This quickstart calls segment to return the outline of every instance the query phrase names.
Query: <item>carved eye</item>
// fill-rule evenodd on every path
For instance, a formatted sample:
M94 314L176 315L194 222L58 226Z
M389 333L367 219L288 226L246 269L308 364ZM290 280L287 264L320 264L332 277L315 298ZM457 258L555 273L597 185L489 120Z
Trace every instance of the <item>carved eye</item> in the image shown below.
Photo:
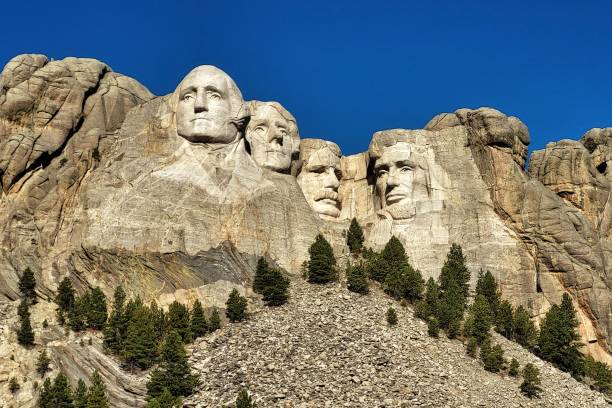
M400 168L400 172L405 173L412 171L412 168L408 166L404 166Z
M388 170L383 168L379 169L378 169L377 173L379 177L384 175L388 174Z
M257 134L261 134L259 135L265 134L266 130L266 128L262 126L257 126L254 130Z
M185 101L188 101L193 99L194 98L192 94L190 93L186 94L185 94L182 99Z
M221 99L221 95L218 93L213 91L209 91L208 90L207 95L211 100L213 100L217 101Z

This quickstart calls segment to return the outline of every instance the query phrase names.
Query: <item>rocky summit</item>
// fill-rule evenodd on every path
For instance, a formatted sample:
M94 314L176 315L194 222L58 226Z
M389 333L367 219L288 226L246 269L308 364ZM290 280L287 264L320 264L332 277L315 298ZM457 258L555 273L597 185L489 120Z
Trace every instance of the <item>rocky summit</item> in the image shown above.
M0 379L3 393L9 395L8 379L29 376L35 355L16 346L15 330L20 276L29 267L34 273L38 303L31 310L36 351L47 345L55 347L53 368L63 367L73 380L96 367L108 384L114 407L143 405L144 386L101 351L99 334L91 333L92 345L73 347L61 328L42 324L56 320L53 302L61 280L68 277L79 294L98 286L110 300L117 285L148 303L153 300L165 308L175 300L190 304L199 299L205 309L222 308L233 289L255 301L251 288L257 260L263 257L294 280L295 298L274 317L275 310L262 311L253 322L227 329L196 344L192 357L206 384L188 403L210 404L216 398L226 403L241 381L253 386L256 397L298 404L312 398L316 406L380 402L379 386L387 381L386 398L391 404L454 405L456 400L467 406L502 406L517 395L516 384L478 372L468 381L471 363L453 342L425 340L422 326L402 308L399 327L391 331L379 325L382 298L359 298L330 288L323 298L297 283L311 244L319 233L327 237L341 266L348 260L346 233L352 218L362 224L366 247L379 251L394 236L404 245L411 264L427 278L437 278L452 243L461 244L475 286L478 270L489 270L499 283L503 298L516 307L523 306L536 324L567 294L577 313L583 350L599 361L612 363L611 218L610 196L612 173L607 164L612 154L612 128L590 130L578 140L552 142L528 158L529 130L521 120L488 107L437 114L421 129L394 129L375 132L365 152L345 157L334 141L302 137L295 117L278 102L245 101L236 82L218 67L198 66L178 81L174 93L157 97L136 81L91 58L50 59L44 55L24 54L9 60L0 76ZM541 364L546 385L562 387L547 393L550 403L562 405L575 383ZM361 359L349 376L332 374L333 363L341 372L352 357ZM20 391L18 406L34 406L34 389ZM277 376L292 378L295 387L264 384ZM316 309L346 308L344 315L316 316ZM328 360L318 337L326 337L333 354ZM223 348L233 357L225 362L214 360ZM322 363L320 377L307 375L309 369ZM486 387L492 381L501 381L499 395ZM278 343L278 352L292 355L262 354ZM346 329L328 319L349 319ZM265 370L257 381L247 370ZM458 371L457 384L451 383L450 368ZM364 320L349 323L356 309ZM295 367L274 368L295 358ZM249 343L252 355L239 356ZM319 351L309 353L301 341Z

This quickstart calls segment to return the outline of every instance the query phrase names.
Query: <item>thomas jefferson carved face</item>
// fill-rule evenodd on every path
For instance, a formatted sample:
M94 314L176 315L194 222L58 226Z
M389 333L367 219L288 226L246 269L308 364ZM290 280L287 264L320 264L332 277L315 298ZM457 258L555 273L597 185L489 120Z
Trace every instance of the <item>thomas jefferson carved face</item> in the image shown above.
M299 138L295 118L279 104L274 102L265 103L261 102L251 102L251 117L246 130L246 138L251 148L251 153L254 160L259 166L278 172L287 172L291 165L292 156L299 151Z
M176 121L177 133L191 142L216 143L232 143L238 138L238 116L242 109L243 101L239 90L231 78L224 72L213 66L200 66L191 71L182 81L177 88L174 95L176 107Z
M337 218L340 214L340 204L337 191L339 186L339 181L341 177L340 168L340 152L336 144L327 142L319 147L308 152L301 158L303 162L302 167L297 179L307 200L314 211L325 218Z

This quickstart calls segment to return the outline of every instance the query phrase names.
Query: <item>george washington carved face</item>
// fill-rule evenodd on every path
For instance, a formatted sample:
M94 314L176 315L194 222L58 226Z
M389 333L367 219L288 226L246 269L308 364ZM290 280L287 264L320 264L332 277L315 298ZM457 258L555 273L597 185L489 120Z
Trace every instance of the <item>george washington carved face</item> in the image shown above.
M179 135L192 142L213 143L231 143L237 140L240 126L240 120L239 116L243 110L243 102L241 94L235 83L226 73L215 67L204 65L194 69L181 81L174 94L176 128Z

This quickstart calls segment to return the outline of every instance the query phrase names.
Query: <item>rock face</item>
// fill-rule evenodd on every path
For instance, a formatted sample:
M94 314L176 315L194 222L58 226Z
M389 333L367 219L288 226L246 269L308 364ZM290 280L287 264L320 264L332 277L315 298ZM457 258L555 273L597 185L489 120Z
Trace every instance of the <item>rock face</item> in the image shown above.
M581 322L581 333L590 353L610 363L612 324L610 265L610 207L612 129L592 129L579 141L561 141L533 154L527 170L528 128L518 119L489 108L438 114L421 130L385 130L374 134L367 152L344 157L335 143L319 139L300 139L296 119L277 102L244 101L237 84L220 69L204 65L189 72L171 95L156 97L134 80L115 72L97 60L72 58L51 62L43 55L21 55L8 62L0 77L0 300L16 300L18 276L27 266L35 271L40 298L49 300L62 277L70 276L79 290L98 284L109 297L118 283L146 300L155 299L161 303L200 298L206 306L223 307L228 293L235 287L248 294L257 257L264 256L291 275L298 275L316 234L325 234L342 262L347 252L344 234L353 216L364 226L367 245L380 250L393 234L402 241L412 262L426 276L437 276L452 242L462 245L475 282L478 269L489 269L501 284L504 297L529 309L536 320L567 292L573 297Z

